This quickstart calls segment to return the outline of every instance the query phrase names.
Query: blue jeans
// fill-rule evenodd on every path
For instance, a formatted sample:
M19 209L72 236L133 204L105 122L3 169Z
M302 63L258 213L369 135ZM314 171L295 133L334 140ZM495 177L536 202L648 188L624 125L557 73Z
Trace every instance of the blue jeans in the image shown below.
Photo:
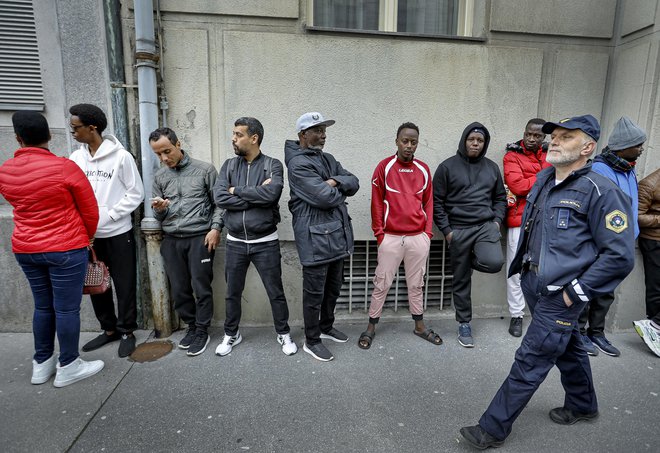
M263 283L270 302L275 329L278 334L288 334L290 330L288 323L289 312L282 283L281 268L281 258L280 245L278 240L261 243L248 244L237 241L228 240L226 244L225 265L225 277L227 284L226 307L226 319L224 325L225 334L233 336L237 333L242 312L241 305L242 294L245 286L246 275L249 265L253 263Z
M82 289L88 261L88 252L86 248L62 252L54 252L27 254L14 254L28 280L33 294L35 309L33 319L33 333L35 345L34 361L41 363L50 358L54 352L54 341L56 332L60 348L59 362L61 366L67 366L79 356L78 348L80 332L80 307L82 296Z

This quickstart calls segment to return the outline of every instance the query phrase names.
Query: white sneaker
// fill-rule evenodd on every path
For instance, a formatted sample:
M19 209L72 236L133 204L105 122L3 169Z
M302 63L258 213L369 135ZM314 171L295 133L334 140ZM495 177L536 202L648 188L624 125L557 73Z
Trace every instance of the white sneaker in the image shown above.
M296 353L298 349L296 344L293 342L289 333L286 334L278 335L277 338L278 343L282 346L282 350L285 355L292 355Z
M57 359L54 353L50 358L40 364L33 359L32 361L33 365L33 370L31 380L31 384L42 384L46 382L56 373Z
M84 361L78 357L78 358L71 363L63 367L57 364L56 371L56 376L54 382L54 387L64 387L94 375L101 371L104 366L104 362L100 360L90 361Z
M221 343L217 347L215 351L216 355L223 356L227 355L232 352L233 347L239 344L243 340L239 331L235 336L230 336L225 334Z
M651 350L655 354L660 357L660 332L653 327L650 320L642 320L640 321L635 321L633 322L635 329L640 336Z

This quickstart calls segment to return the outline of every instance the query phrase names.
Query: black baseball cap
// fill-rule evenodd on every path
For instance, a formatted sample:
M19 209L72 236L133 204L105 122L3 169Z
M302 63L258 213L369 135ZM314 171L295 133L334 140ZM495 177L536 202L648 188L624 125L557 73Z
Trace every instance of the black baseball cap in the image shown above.
M563 119L557 122L547 122L543 125L542 130L545 133L551 133L558 127L574 130L575 129L579 129L591 137L597 142L600 137L600 126L596 118L591 115L582 115Z

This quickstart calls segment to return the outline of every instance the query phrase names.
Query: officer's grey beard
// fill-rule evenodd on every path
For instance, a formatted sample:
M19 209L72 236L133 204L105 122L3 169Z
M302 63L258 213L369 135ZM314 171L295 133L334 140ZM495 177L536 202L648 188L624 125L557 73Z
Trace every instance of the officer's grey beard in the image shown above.
M323 150L323 146L321 145L310 145L309 144L308 149L319 150L319 151Z
M580 154L572 154L563 152L558 155L548 153L546 157L547 162L554 166L568 166L576 162L581 158Z

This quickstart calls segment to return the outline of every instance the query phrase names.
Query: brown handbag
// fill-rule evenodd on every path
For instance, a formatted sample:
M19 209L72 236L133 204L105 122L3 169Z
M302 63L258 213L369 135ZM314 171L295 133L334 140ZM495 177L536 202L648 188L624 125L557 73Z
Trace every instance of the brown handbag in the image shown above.
M91 294L89 295L101 294L107 291L110 286L110 276L108 268L105 263L97 259L95 252L91 245L89 249L91 253L90 260L88 263L83 289L83 294Z

